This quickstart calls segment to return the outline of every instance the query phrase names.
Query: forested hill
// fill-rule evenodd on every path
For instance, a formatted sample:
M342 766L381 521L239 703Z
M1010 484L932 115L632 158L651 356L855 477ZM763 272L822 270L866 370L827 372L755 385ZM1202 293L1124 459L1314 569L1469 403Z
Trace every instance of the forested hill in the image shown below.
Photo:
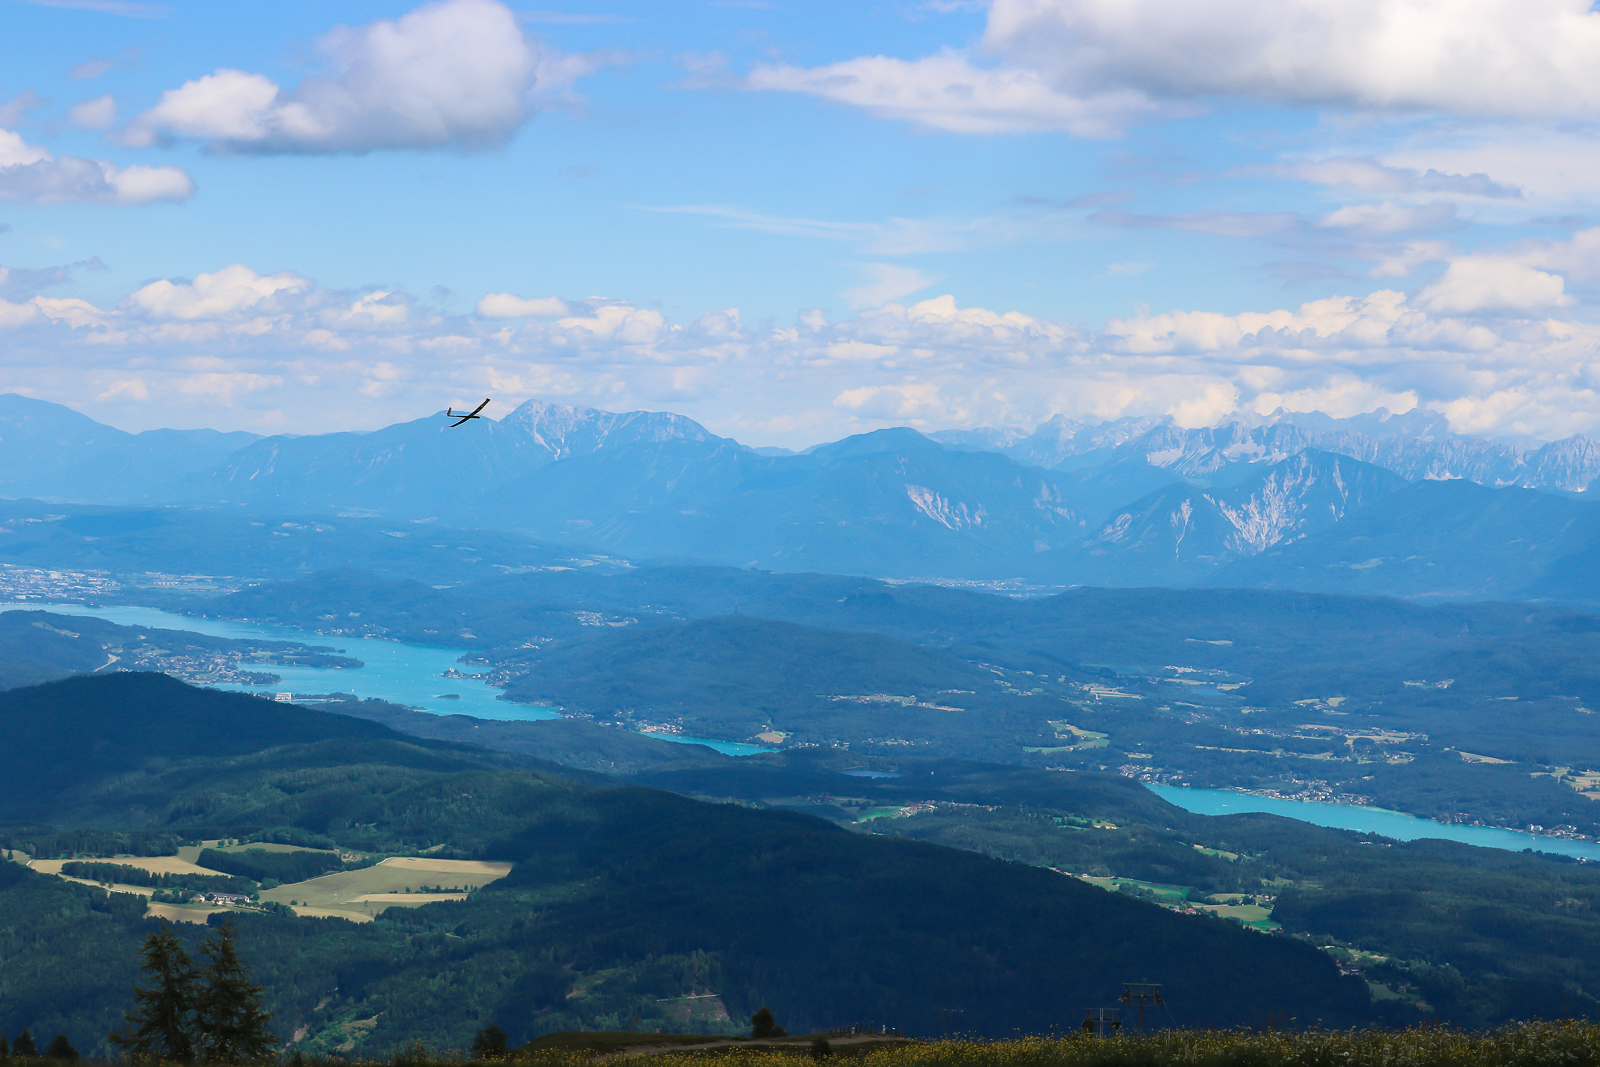
M325 846L368 855L429 855L514 862L510 876L457 900L386 911L372 924L238 912L241 939L285 1031L308 1026L312 1049L334 1047L352 1032L374 1053L413 1039L460 1048L485 1021L496 1021L518 1040L556 1030L675 1025L662 1003L711 990L737 1019L768 1001L792 1029L824 1028L869 1019L934 1033L941 1009L961 1008L963 1028L990 1035L1076 1024L1080 1005L1109 1001L1130 977L1165 981L1177 1019L1232 1024L1285 1016L1345 1024L1372 1017L1367 990L1310 945L1120 897L1051 871L932 845L847 831L813 816L691 799L639 786L594 785L510 765L515 759L466 746L418 743L370 723L131 674L54 683L0 697L10 765L29 771L6 787L12 813L30 789L32 818L55 821L59 829L0 827L0 844L38 856L91 853L118 830L186 838L314 835ZM0 1030L59 1029L90 1049L126 1003L139 941L149 926L137 902L6 866L0 881L0 950L14 994L0 992ZM111 961L93 969L67 963L93 956ZM371 1029L343 1030L350 1020L377 1018ZM63 832L87 820L101 835Z
M157 672L122 672L96 676L80 676L0 693L0 729L9 755L6 773L0 776L0 821L15 822L58 818L71 804L100 790L106 782L158 766L167 767L193 760L239 756L283 745L360 738L414 742L378 724L234 693L197 689Z

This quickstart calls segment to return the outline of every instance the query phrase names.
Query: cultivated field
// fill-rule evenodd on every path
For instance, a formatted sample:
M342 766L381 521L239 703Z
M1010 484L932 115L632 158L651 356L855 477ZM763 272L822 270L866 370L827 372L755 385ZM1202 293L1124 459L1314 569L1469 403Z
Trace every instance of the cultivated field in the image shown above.
M151 903L146 912L146 917L162 919L172 922L180 922L205 925L211 915L233 911L237 913L238 909L198 906Z
M335 873L262 891L261 900L293 905L298 914L368 919L390 906L414 907L441 900L464 899L467 890L479 888L507 875L512 864L506 863L436 859L429 857L391 857L369 868ZM424 887L445 889L423 892Z
M512 864L499 862L440 859L425 857L392 857L381 862L380 865L398 869L486 878L485 883L506 876Z
M124 865L156 874L179 874L217 876L219 872L198 866L189 860L176 856L141 857L131 856L116 856L90 861L92 862ZM37 859L28 864L32 869L44 873L60 876L63 865L75 861L68 859Z

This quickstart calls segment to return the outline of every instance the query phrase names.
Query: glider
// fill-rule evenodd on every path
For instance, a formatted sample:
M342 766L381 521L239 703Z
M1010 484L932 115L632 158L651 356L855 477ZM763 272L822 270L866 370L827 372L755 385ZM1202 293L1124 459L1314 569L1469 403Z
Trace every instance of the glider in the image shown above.
M455 413L452 408L447 408L447 417L459 419L459 421L453 423L451 428L461 425L470 420L480 418L479 413L490 403L490 399L486 398L481 404L470 413Z

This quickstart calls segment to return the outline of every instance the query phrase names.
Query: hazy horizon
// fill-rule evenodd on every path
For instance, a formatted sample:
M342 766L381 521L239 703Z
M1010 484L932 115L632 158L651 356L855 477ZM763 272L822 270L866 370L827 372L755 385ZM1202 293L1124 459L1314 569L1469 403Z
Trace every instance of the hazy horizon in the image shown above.
M1413 0L1372 0L1342 7L1226 0L1207 7L1141 0L1114 9L1073 0L912 0L865 10L849 4L579 2L554 10L516 10L496 0L240 3L218 9L187 0L21 0L8 9L14 43L0 95L0 327L7 386L130 429L203 424L304 433L341 420L365 429L484 396L678 412L736 438L794 447L886 426L1028 426L1049 417L1172 416L1180 425L1208 425L1239 411L1439 411L1457 433L1548 440L1596 430L1596 194L1589 174L1600 49L1600 17L1580 0L1498 1L1445 12Z

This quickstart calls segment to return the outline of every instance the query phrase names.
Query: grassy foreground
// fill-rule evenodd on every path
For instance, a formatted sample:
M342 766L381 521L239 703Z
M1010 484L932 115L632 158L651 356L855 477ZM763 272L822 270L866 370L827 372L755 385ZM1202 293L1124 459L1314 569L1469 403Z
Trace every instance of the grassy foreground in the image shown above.
M1448 1028L1396 1030L1258 1032L1209 1030L1167 1031L1147 1036L1098 1040L1084 1036L986 1042L958 1040L871 1046L855 1050L835 1044L831 1058L848 1055L852 1067L1441 1067L1470 1064L1474 1067L1519 1067L1537 1065L1600 1066L1600 1025L1571 1022L1522 1024L1474 1034ZM789 1049L736 1049L721 1053L751 1067L793 1067L797 1055L812 1055L808 1043L798 1043ZM651 1067L684 1067L705 1057L691 1052L663 1052L652 1057ZM529 1067L576 1067L585 1057L557 1059L538 1054Z
M692 1067L714 1057L744 1067L794 1067L799 1061L849 1058L850 1067L1446 1067L1451 1064L1478 1067L1593 1067L1600 1064L1600 1024L1540 1021L1473 1033L1443 1027L1396 1030L1247 1032L1210 1030L1166 1031L1143 1037L1121 1036L1101 1041L1083 1036L992 1041L957 1040L855 1044L836 1037L826 1050L807 1037L772 1043L738 1043L710 1049L673 1050L693 1038L688 1035L614 1035L639 1042L603 1041L586 1048L525 1046L502 1059L481 1062L462 1054L433 1052L414 1045L382 1060L361 1061L295 1057L294 1067L469 1067L511 1064L520 1067L589 1067L624 1056L649 1055L651 1067ZM5 1067L63 1067L63 1060L11 1057Z
M850 1047L835 1039L827 1059L849 1058L851 1067L1443 1067L1466 1064L1475 1067L1600 1066L1600 1025L1575 1022L1538 1022L1473 1033L1444 1027L1389 1030L1247 1032L1210 1030L1166 1031L1143 1037L1127 1036L1101 1040L1080 1036L992 1041L949 1040ZM652 1050L651 1067L689 1067L713 1056L734 1058L741 1067L794 1067L797 1058L815 1055L809 1040L798 1040L785 1047L735 1047L708 1052ZM585 1067L603 1057L584 1052L526 1049L514 1061L532 1067Z

